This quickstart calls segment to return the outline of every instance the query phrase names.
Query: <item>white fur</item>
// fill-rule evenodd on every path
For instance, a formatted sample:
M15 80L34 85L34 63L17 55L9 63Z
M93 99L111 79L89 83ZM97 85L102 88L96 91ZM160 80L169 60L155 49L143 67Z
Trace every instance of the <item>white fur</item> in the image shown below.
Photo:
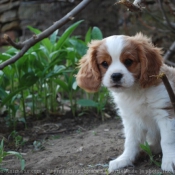
M133 163L140 150L140 144L146 141L149 143L154 152L158 152L162 150L163 155L161 168L162 170L174 172L175 160L175 118L169 119L172 117L165 108L170 106L170 100L167 91L162 83L158 85L143 89L134 81L134 77L120 61L120 55L124 46L124 36L114 36L106 39L107 50L110 55L112 59L112 62L104 76L102 81L103 85L107 87L110 90L116 104L119 109L122 119L124 127L124 132L126 137L125 141L124 150L122 154L118 158L114 160L109 162L109 172L112 172L118 169L128 166L133 165ZM113 84L110 79L111 75L117 72L123 73L123 78L121 79L121 83L122 87L118 88L111 87Z
M125 87L129 87L133 85L134 83L134 78L130 72L127 69L120 61L120 55L125 45L125 39L124 41L125 36L121 35L117 36L117 35L109 37L106 40L106 44L108 52L110 55L112 59L112 63L108 69L108 70L104 76L102 82L104 86L109 87L108 85L112 86L113 85L114 85L111 80L111 78L110 78L113 73L118 73L118 72L123 74L123 78L121 80L122 86ZM117 46L116 48L116 44L117 42ZM116 89L115 87L114 89Z

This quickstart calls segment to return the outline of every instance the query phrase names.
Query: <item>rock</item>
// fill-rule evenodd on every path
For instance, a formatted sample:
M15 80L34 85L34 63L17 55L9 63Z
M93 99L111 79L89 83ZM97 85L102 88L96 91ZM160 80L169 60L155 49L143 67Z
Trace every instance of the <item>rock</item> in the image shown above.
M10 0L1 0L0 3L1 4L8 2Z
M40 4L38 3L39 4L27 3L26 4L24 3L25 4L22 3L19 8L18 11L18 15L20 20L24 20L27 19L28 21L30 15L30 19L34 19L37 20L35 19L40 17L35 14L39 11L40 11Z
M2 26L1 32L4 32L12 29L16 29L19 28L19 21L14 21L9 23L8 23Z
M2 13L9 10L19 6L20 5L20 1L15 1L17 2L11 2L4 4L3 3L0 7L0 13Z
M17 19L17 10L12 10L8 11L2 14L0 18L0 22L3 22L1 23L5 22L4 23L9 22Z

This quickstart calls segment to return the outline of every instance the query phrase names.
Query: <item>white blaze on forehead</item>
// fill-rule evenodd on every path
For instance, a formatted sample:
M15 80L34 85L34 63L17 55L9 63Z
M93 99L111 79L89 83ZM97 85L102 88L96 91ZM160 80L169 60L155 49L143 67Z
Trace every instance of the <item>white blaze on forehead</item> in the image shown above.
M125 42L125 38L124 40L125 36L123 35L113 35L115 36L111 36L107 38L106 39L106 44L108 52L112 58L112 59L116 58L114 59L119 59L122 51L125 45L126 45Z
M111 75L114 73L121 73L123 76L121 80L120 79L121 86L126 87L131 87L134 83L134 78L131 72L129 72L125 65L120 61L120 59L122 52L124 48L127 44L126 36L122 35L114 35L116 36L112 36L105 39L105 43L107 50L108 54L111 56L112 60L112 61L107 70L104 76L102 81L104 86L108 87L108 88L112 87L115 83L111 80ZM116 92L116 87L115 90Z

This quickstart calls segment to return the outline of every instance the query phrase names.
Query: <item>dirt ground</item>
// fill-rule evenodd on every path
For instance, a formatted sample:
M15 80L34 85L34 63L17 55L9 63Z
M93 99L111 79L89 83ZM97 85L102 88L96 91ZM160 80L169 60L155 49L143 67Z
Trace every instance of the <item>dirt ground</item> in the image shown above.
M119 118L113 118L107 119L103 122L100 118L92 116L93 117L75 118L66 118L62 119L58 118L55 120L50 121L34 122L34 125L24 131L18 132L27 140L25 145L17 151L22 153L26 163L26 167L24 172L20 173L20 165L18 160L13 157L8 158L4 163L3 166L9 169L10 174L24 174L30 175L34 174L43 175L62 175L73 174L88 175L95 174L100 175L107 174L108 165L109 161L115 158L122 153L123 149L124 138L122 134L122 126ZM142 154L134 166L124 169L111 174L120 175L124 174L133 175L147 174L152 175L162 175L160 168L155 165L151 165L148 157ZM37 147L32 145L35 140L42 144Z

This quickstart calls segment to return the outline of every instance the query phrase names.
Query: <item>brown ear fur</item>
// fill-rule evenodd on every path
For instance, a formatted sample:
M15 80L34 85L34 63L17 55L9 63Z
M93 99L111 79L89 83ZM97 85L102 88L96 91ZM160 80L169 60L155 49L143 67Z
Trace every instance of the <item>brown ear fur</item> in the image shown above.
M144 88L154 85L158 84L161 81L154 77L154 75L158 75L161 67L163 63L163 59L161 55L162 54L162 50L161 49L156 47L152 44L150 39L140 33L133 37L138 43L138 55L140 60L141 66L141 73L139 81L140 82L140 86Z
M97 92L101 84L101 75L99 69L97 65L97 60L96 58L97 54L97 50L102 41L94 40L88 46L89 48L86 55L80 60L79 65L80 70L79 71L76 77L77 82L78 86L87 91L88 92Z

